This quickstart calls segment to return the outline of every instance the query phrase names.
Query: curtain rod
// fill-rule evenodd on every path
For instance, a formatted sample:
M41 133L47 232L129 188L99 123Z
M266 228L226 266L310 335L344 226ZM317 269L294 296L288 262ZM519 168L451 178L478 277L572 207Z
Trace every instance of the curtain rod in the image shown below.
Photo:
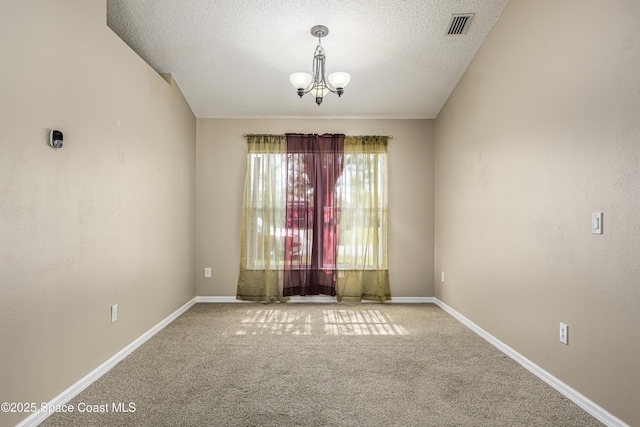
M385 136L390 139L393 139L393 135L382 135L380 136ZM249 134L243 133L243 135L241 136L246 137L254 134Z

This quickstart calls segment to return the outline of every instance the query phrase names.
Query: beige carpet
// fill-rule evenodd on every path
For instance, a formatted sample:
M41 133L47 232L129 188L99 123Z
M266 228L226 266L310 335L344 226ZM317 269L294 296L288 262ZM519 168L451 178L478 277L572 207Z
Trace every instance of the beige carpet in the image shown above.
M428 304L197 304L146 343L70 402L77 408L80 403L107 406L109 413L53 414L42 426L511 426L598 426L599 422L436 306ZM113 403L134 404L135 412L113 413Z

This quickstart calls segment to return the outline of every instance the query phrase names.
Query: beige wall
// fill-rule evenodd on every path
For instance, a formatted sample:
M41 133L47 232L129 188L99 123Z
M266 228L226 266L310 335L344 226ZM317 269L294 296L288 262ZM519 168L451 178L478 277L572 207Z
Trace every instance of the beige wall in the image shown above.
M398 297L416 297L433 296L433 120L314 120L260 119L251 120L237 119L197 119L197 294L203 296L235 296L239 265L242 198L246 166L246 141L242 133L343 133L349 135L393 135L388 148L389 170L389 230L388 253L392 295ZM213 268L213 278L204 278L203 270L206 266Z
M511 0L436 121L436 296L509 346L629 424L640 426L640 101L640 32L637 25L640 2L623 0L571 1L542 0L538 1ZM591 235L591 212L604 211L604 235ZM558 343L559 322L569 323L569 346ZM440 284L440 271L446 271L446 283Z
M0 402L48 402L195 296L195 118L175 83L168 84L106 27L105 1L65 0L29 0L0 2L0 326ZM47 145L47 132L51 127L64 131L65 148L55 150ZM25 416L0 413L0 425L14 425ZM110 324L110 305L119 304L119 321Z

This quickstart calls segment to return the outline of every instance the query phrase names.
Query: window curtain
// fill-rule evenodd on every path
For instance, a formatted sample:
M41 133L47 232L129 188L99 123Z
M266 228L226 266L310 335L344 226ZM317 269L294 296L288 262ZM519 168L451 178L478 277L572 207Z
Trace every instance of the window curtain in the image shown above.
M387 180L387 137L353 137L341 135L312 135L289 134L285 135L247 135L248 149L242 220L240 268L237 291L237 299L263 302L288 301L290 295L334 294L338 301L359 301L363 299L383 302L391 298L387 262L388 185Z
M341 134L310 135L300 134L286 134L287 156L286 227L283 295L336 295L336 270L340 200L336 184L343 170L344 147L345 136Z
M246 177L245 181L241 238L240 270L236 298L242 300L266 302L287 301L282 292L284 256L284 240L283 231L285 227L287 172L285 165L286 151L286 139L284 135L249 135L247 139L248 147Z
M359 301L363 299L383 302L391 298L387 259L388 188L387 137L373 136L347 136L344 145L344 169L340 178L337 191L341 198L340 203L341 207L339 223L337 297L338 301Z

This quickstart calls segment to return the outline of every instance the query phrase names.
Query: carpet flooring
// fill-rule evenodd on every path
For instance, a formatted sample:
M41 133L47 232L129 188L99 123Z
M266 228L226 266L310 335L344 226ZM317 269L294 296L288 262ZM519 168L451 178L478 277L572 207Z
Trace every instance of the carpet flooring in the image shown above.
M196 304L126 358L70 402L76 409L89 407L99 412L56 413L43 422L42 426L489 426L601 426L597 420L436 306L426 304Z

